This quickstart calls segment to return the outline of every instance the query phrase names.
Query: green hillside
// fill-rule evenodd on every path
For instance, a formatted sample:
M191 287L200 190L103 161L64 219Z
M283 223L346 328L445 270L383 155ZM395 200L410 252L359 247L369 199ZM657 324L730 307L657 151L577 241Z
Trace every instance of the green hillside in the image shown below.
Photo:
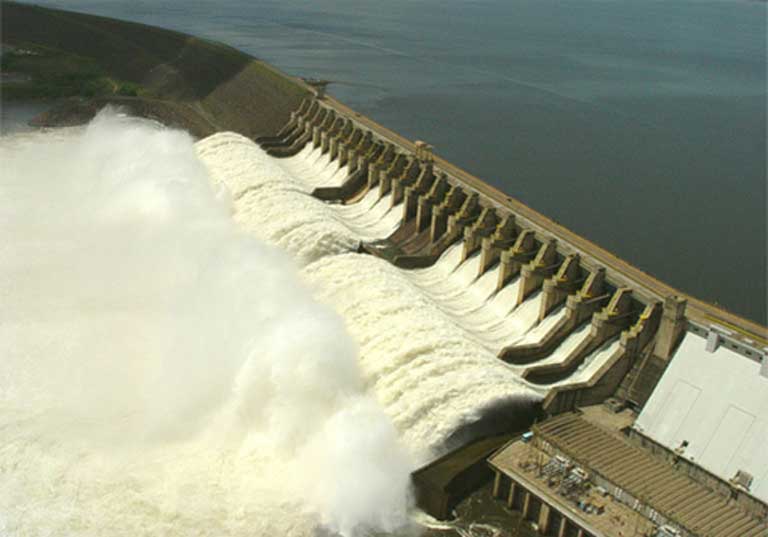
M198 136L219 130L233 130L249 136L268 135L279 129L306 94L305 86L262 62L229 46L150 26L107 18L4 1L0 3L2 14L3 71L2 100L40 98L79 97L65 104L74 111L94 108L84 104L95 97L99 103L115 100L129 109L143 111L163 121L165 114L195 126Z

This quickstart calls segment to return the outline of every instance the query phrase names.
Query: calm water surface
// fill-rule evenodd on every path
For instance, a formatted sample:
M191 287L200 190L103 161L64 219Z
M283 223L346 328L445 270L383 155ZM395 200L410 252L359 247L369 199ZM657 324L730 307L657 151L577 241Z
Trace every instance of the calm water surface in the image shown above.
M10 105L0 105L0 134L7 134L33 131L35 129L29 125L29 121L39 114L51 108L56 104L52 102L35 101L31 102L15 102Z
M290 74L333 79L332 93L347 104L408 137L428 140L443 156L672 285L751 318L766 323L766 2L689 0L631 2L620 0L495 0L467 2L426 0L276 2L175 0L142 1L106 0L36 1L42 4L122 18L172 28L222 41L275 64Z

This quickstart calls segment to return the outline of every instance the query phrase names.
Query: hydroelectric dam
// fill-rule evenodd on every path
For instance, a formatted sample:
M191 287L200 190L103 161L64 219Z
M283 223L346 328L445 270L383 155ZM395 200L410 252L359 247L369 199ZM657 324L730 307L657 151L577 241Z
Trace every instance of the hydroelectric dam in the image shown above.
M7 344L8 377L24 389L7 390L2 426L9 439L0 462L6 494L0 503L0 532L32 533L69 524L72 535L101 534L317 535L318 520L302 518L308 504L335 533L356 536L354 496L363 496L364 519L404 518L409 475L421 510L459 525L428 520L427 535L498 536L616 537L620 535L768 537L768 329L674 289L436 155L428 141L409 141L325 94L323 82L295 79L234 49L154 28L164 39L147 39L146 26L7 3L3 15L4 43L40 42L86 58L96 50L113 62L117 78L143 86L153 98L115 98L128 112L189 131L197 140L171 129L118 128L102 118L86 128L86 144L65 146L83 159L71 165L74 184L101 185L100 169L120 168L107 189L90 188L103 198L81 229L115 228L114 214L132 214L151 230L171 212L156 199L184 200L179 226L206 204L177 188L184 173L217 185L238 228L292 257L214 247L229 237L230 214L216 206L214 224L183 231L187 248L204 245L200 272L213 281L198 300L135 308L139 320L122 339L128 359L102 360L102 345L84 346L93 363L56 361L58 377L46 367L27 375L27 355ZM158 365L135 351L135 325L159 341L163 326L186 316L172 366L159 368L137 408L134 388ZM170 233L151 258L169 274L138 297L151 302L193 264L182 297L207 284L194 263L174 263L175 238ZM84 271L104 286L65 312L64 321L95 304L98 322L122 297L111 277L124 269L109 262L105 271ZM143 441L127 454L112 447L112 426L121 448L135 414L150 416L150 432L179 433L183 442ZM201 435L184 404L212 394L224 401ZM275 295L289 294L307 282L315 298L339 314L341 328L294 296L277 309ZM83 119L111 99L67 102L50 118ZM27 297L41 295L33 270L12 272L32 290L6 310L26 312ZM191 150L159 166L141 167L147 154L179 145ZM72 265L96 251L115 254L127 249L107 235L84 255L76 248ZM468 496L494 513L491 530L466 510ZM33 209L48 223L44 205L29 197L15 209L21 223ZM114 331L106 326L82 333L114 347ZM99 373L82 391L70 380L90 368ZM76 196L59 221L65 224L84 211ZM22 321L48 328L49 317L33 309ZM120 175L127 169L149 180L137 189ZM41 174L59 189L68 184L46 168ZM112 410L104 401L118 402L119 420L92 410ZM139 251L154 242L131 236L129 244ZM96 48L85 34L115 37ZM20 251L42 250L36 233ZM282 280L296 264L302 281ZM400 461L399 443L418 461ZM95 448L78 443L96 431ZM56 412L39 412L37 395ZM53 342L38 354L57 356ZM222 289L230 291L225 302L213 301ZM388 487L389 473L404 480ZM375 528L395 536L396 526Z
M304 99L278 134L253 140L231 133L218 133L197 143L197 152L216 182L226 185L234 200L235 219L249 232L293 254L310 281L323 282L322 298L340 313L358 344L365 378L408 445L427 453L460 452L465 444L542 422L534 428L541 457L555 461L564 481L575 464L625 508L614 520L635 514L664 535L767 535L768 466L760 453L768 438L768 365L765 328L676 291L438 157L427 143L403 139L314 88L315 96ZM458 495L491 467L496 476L493 493L545 535L615 535L617 526L571 513L554 494L517 475L527 455L514 440L477 447L463 466L444 455L414 474L422 506L439 517L449 517ZM606 449L614 463L609 469L599 468Z

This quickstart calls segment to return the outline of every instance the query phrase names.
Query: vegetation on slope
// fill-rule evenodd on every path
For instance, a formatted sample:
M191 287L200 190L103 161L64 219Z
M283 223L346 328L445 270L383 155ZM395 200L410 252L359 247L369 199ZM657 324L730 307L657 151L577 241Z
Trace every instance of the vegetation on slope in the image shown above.
M164 115L184 116L182 123L198 125L200 136L219 130L233 130L249 136L270 135L279 129L307 92L306 87L268 65L231 47L165 29L107 18L10 2L2 2L2 43L14 49L3 55L3 99L77 96L80 100L65 106L83 111L83 99L119 97L120 104L127 105L132 100L141 100L134 108L152 111L153 118L162 120Z
M0 61L0 71L8 74L8 80L4 80L2 88L4 99L50 99L75 96L92 97L114 95L135 97L144 92L138 84L119 80L110 76L92 59L33 44L26 44L5 50Z

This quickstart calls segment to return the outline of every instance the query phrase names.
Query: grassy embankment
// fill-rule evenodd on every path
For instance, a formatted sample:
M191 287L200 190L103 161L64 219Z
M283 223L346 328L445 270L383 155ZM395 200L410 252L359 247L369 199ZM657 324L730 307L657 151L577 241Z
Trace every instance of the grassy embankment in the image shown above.
M85 97L129 96L134 97L141 95L149 96L149 92L138 84L114 79L92 59L37 45L25 43L4 51L0 64L0 72L7 74L9 79L3 81L2 88L3 99L14 100L53 99L78 96Z
M107 18L10 2L0 2L3 44L11 48L3 57L2 71L6 80L2 86L2 100L70 98L42 120L55 124L72 124L85 121L105 104L116 103L134 113L186 128L200 137L219 130L232 130L250 136L268 135L279 129L307 92L306 86L248 55L226 45L155 27Z

